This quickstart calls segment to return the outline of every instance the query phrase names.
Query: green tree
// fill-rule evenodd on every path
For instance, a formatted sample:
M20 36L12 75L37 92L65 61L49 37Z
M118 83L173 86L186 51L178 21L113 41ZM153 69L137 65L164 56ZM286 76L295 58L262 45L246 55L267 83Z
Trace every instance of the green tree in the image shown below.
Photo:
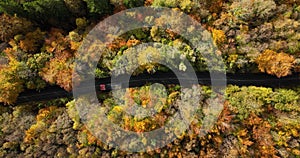
M68 21L70 23L71 18L71 14L68 10L63 0L41 0L25 1L7 0L3 2L0 2L0 11L4 12L8 14L13 15L15 14L21 17L23 17L42 25L45 26L48 24L56 26L67 27Z
M97 18L103 15L111 12L111 6L108 0L77 0L73 1L67 0L32 0L28 1L8 0L0 2L0 12L4 12L10 15L15 15L26 18L39 24L44 27L54 26L65 29L69 30L75 26L75 21L76 17L84 16L88 14L87 16Z
M124 5L128 8L130 8L139 7L144 5L144 0L123 0Z
M97 17L101 15L110 13L111 11L111 6L109 2L109 0L84 0L82 1L86 2L89 14L89 16L93 17Z

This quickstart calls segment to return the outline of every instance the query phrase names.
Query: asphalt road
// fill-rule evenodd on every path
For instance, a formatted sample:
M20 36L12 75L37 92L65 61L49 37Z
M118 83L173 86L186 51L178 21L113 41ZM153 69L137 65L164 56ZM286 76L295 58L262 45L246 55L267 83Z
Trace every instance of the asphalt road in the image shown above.
M240 74L226 74L226 78L220 78L219 80L226 80L227 85L232 84L230 85L245 86L259 86L275 88L287 88L294 87L300 85L300 74L294 74L286 77L280 78L273 76L265 74L244 74L238 73ZM44 89L39 91L33 90L27 90L21 93L19 96L16 104L37 101L49 100L66 97L72 97L72 92L68 92L58 86L49 86ZM161 73L156 73L151 75L149 74L142 74L138 76L131 76L129 83L129 87L139 87L144 85L148 83L160 83L165 85L172 84L179 84L178 78L172 73L165 73L159 72ZM111 78L105 78L103 79L95 79L95 85L95 89L97 92L106 91L110 91L112 86L116 86L123 87L125 83L119 83L116 85L111 85ZM202 72L196 74L198 78L198 83L202 85L211 85L211 80L209 72ZM180 79L187 81L191 80L189 77L182 78ZM218 80L218 78L214 79Z

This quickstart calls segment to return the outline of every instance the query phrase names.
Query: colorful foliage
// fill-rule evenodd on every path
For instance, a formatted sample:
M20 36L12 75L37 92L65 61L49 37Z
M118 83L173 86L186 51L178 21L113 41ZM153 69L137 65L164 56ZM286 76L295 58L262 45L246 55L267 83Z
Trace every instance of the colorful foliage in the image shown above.
M249 87L244 87L240 88L235 86L230 86L226 91L227 96L230 103L230 106L229 106L231 110L237 113L237 117L241 119L242 120L248 117L252 113L259 115L267 108L263 107L268 103L270 103L270 98L272 93L272 89L270 88Z
M213 39L215 44L219 46L219 48L220 48L222 44L226 41L226 37L225 33L221 30L219 30L213 29L212 32Z
M78 37L74 39L74 35L70 37L71 36L67 37L64 36L62 31L55 29L53 29L48 39L46 39L45 47L46 51L52 55L52 58L46 63L45 67L41 70L39 74L43 77L43 79L52 84L57 84L68 91L72 90L72 80L73 62L76 50L78 48L78 44L75 43L81 39L77 39ZM71 41L72 39L76 41Z
M18 74L21 69L21 72L24 67L24 63L19 62L14 59L9 59L12 61L10 61L8 66L1 69L0 72L0 102L3 102L7 104L11 104L15 102L20 92L22 92L24 88L23 87L23 82L19 75Z
M278 89L272 90L267 88L257 87L242 87L232 86L226 89L226 96L227 96L223 110L215 124L208 130L205 136L199 138L199 133L203 123L201 120L205 114L205 108L209 98L203 97L199 107L199 112L196 113L195 119L190 126L190 128L178 136L173 142L162 148L151 151L140 153L129 153L120 151L104 144L91 133L81 121L76 110L74 101L67 103L67 107L63 107L51 106L40 109L34 121L34 113L29 113L34 105L26 107L20 106L15 108L13 114L5 111L0 117L0 125L2 133L0 136L5 141L1 141L0 153L3 157L9 155L41 156L42 155L68 157L113 156L117 155L122 157L131 155L140 156L172 156L203 157L225 156L232 157L297 157L299 154L299 140L300 136L299 132L300 128L299 123L299 110L290 110L282 108L278 108L276 104L282 104L297 109L299 100L298 95L299 91L292 90ZM152 91L150 86L145 86L140 88L133 88L127 89L129 95L125 97L126 101L124 103L129 105L118 105L108 94L102 106L110 108L109 109L106 117L124 129L137 132L144 132L151 131L165 125L169 117L173 116L178 108L189 106L188 100L183 104L177 104L175 100L180 97L180 93L178 87L169 86L166 90L168 94L166 99L161 95L157 97L150 96L153 94L163 94L164 92L148 93ZM140 118L136 116L126 115L125 109L133 103L133 100L140 108L147 108L152 107L154 102L162 108L160 112L151 117ZM209 96L211 92L205 87L201 94ZM250 107L255 104L262 105L257 110ZM242 101L245 96L251 105L246 105L247 103ZM186 96L191 95L191 91L184 91ZM15 128L25 129L13 132ZM13 152L15 148L19 148L17 152ZM112 132L110 137L115 137ZM26 120L20 122L21 118ZM20 138L12 140L17 136ZM134 141L129 144L134 145ZM12 128L11 123L15 124Z
M236 17L241 20L245 22L250 22L250 25L255 26L259 25L262 22L266 20L267 20L274 15L274 10L276 9L276 5L274 1L272 0L242 0L240 1L235 1L231 4L229 12L230 12Z
M276 75L278 78L286 76L289 74L291 74L291 70L293 67L293 66L295 59L291 56L285 53L281 52L282 53L277 53L271 50L265 50L256 60L257 65L258 63L258 69L262 72L266 72L269 74Z
M140 133L151 131L164 126L170 117L180 110L187 115L195 110L194 119L186 131L179 132L183 126L180 124L173 126L177 139L162 148L142 153L129 153L115 149L97 139L82 121L73 100L65 105L58 105L53 102L26 105L0 106L0 157L300 157L300 124L299 89L273 89L265 87L246 87L230 86L226 88L224 107L220 114L209 106L213 99L220 97L207 86L202 86L200 91L188 91L178 86L169 85L163 92L150 86L127 89L128 95L114 98L108 93L98 100L107 108L107 119L124 129ZM207 30L202 35L203 39L209 37L211 31L213 40L219 51L212 52L223 56L228 72L255 72L259 71L279 77L283 77L295 72L299 72L300 41L300 12L299 1L291 0L199 0L58 0L2 0L0 4L0 51L1 61L6 60L0 66L0 103L13 104L20 93L26 89L41 89L46 86L46 82L58 85L69 91L72 91L72 71L75 57L84 37L102 18L125 9L141 6L162 6L186 13L200 23ZM133 75L145 72L170 71L165 67L152 61L160 61L173 52L163 48L157 49L155 45L145 47L136 54L131 51L143 43L155 42L175 48L179 53L180 62L172 65L182 71L186 71L187 68L183 61L188 59L197 71L207 71L206 61L201 54L211 49L203 45L200 51L174 30L164 28L165 21L181 29L191 24L182 23L177 17L170 18L166 15L145 17L131 13L132 18L156 23L152 28L139 28L125 33L106 45L108 49L100 50L103 54L95 71L96 77L108 77L121 55L127 55L127 59L135 62L121 63L120 67L128 66L128 70L120 71L119 74L131 71L133 66L140 65ZM200 104L194 109L187 108L195 103L189 96L201 93ZM128 110L133 107L137 109L136 115L127 114ZM94 44L89 52L95 51L98 47ZM217 118L202 119L211 114ZM175 63L172 56L167 62ZM108 139L116 138L111 132ZM200 132L205 132L205 136L199 137ZM181 98L185 99L182 103L176 100ZM136 146L135 142L130 142L129 145ZM187 28L188 32L194 28ZM192 39L198 41L202 39Z

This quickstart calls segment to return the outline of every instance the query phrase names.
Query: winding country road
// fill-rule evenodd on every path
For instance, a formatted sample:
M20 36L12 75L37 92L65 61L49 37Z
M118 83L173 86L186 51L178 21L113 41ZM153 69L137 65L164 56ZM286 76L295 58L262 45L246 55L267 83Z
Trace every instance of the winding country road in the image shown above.
M292 75L286 77L278 78L277 77L265 74L245 74L240 73L236 74L226 74L226 79L225 79L227 84L235 85L240 86L259 86L275 88L279 88L292 87L300 85L300 74L296 73ZM72 97L72 92L68 92L58 86L49 86L44 89L39 91L33 90L27 90L21 93L17 100L17 104L22 103L37 101L49 100L66 97ZM173 73L165 73L159 72L161 73L149 74L142 74L138 76L131 76L129 84L130 87L138 87L146 84L147 83L160 83L165 85L170 84L180 84L175 74ZM105 78L103 79L95 79L95 90L99 92L102 91L110 91L112 86L116 86L111 84L111 78ZM211 85L211 80L209 72L202 72L196 74L198 78L198 83L202 85ZM125 83L120 83L117 85L122 87ZM187 81L191 78L180 78Z

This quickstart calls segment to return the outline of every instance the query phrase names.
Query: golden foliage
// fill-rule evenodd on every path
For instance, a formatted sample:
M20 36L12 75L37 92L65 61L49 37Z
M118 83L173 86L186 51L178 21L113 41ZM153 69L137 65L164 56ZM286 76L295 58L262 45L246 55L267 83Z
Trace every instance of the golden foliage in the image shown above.
M23 82L21 78L17 75L18 70L22 67L22 64L15 59L14 58L10 58L10 61L8 66L1 69L0 72L0 102L4 102L6 104L11 104L15 102L16 101L19 94L19 93L23 91Z
M76 50L72 50L77 48L79 43L75 42L71 42L70 38L68 38L64 36L62 31L57 29L52 29L51 32L50 36L47 40L46 38L45 46L46 50L54 56L50 61L46 63L46 65L41 71L39 74L41 75L43 79L51 83L52 84L57 84L63 88L68 91L71 91L72 87L72 83L73 61L73 57L75 56Z
M91 133L84 125L81 130L79 132L80 137L79 138L79 143L76 144L78 148L82 148L83 146L87 146L96 145L101 146L102 144L103 143L92 134L94 133Z
M75 100L72 101L67 103L66 105L68 114L69 114L69 116L72 120L74 122L73 127L74 130L78 130L82 128L82 123L80 121L80 117L75 105Z
M57 110L57 107L55 106L49 106L51 107L44 108L40 110L39 111L38 115L36 117L37 121L43 121L47 120L49 122L53 121L52 119L55 113L55 110Z
M54 106L52 106L39 110L38 114L36 117L37 123L33 125L25 132L25 136L24 141L26 143L28 143L34 140L39 134L45 130L46 130L50 123L54 121L57 116L61 111L58 107Z
M225 34L222 30L212 29L212 34L214 43L218 46L220 46L225 43L227 39L226 40L226 36Z
M136 45L140 43L140 41L135 39L132 39L128 40L126 44L128 46L126 47L131 47Z
M293 67L295 61L294 57L282 52L281 53L277 53L271 50L266 49L262 54L260 54L256 60L256 62L258 65L258 69L262 72L266 72L269 74L276 75L278 78L286 76L290 74Z

